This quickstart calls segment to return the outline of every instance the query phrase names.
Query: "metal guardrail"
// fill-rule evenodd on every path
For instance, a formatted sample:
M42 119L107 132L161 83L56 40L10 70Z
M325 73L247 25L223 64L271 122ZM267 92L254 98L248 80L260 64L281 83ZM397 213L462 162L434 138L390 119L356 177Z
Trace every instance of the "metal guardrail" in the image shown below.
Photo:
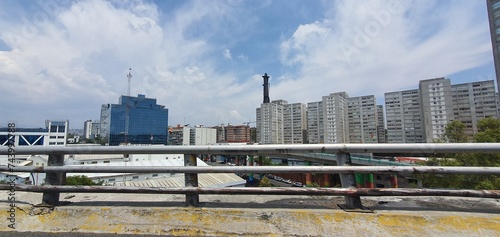
M229 145L219 146L129 146L107 147L19 147L14 150L1 149L0 155L12 155L14 151L16 155L49 154L48 167L0 167L0 171L6 172L18 172L47 173L46 181L49 185L38 186L28 185L0 185L0 190L9 190L13 188L18 191L43 192L43 202L50 205L59 205L59 192L95 192L118 193L155 193L186 194L186 205L198 206L199 200L199 194L252 194L285 195L330 195L345 196L346 208L362 208L360 196L454 196L496 198L500 198L500 190L458 190L436 189L393 189L355 188L355 182L354 173L407 174L453 174L476 175L500 175L500 167L444 167L422 166L352 166L352 160L349 153L390 153L423 154L471 152L478 153L500 153L500 143L462 143L458 144L322 144L300 145ZM342 188L204 188L198 187L198 173L340 173ZM121 173L185 173L185 188L150 188L95 186L64 186L65 176L67 172L76 173L100 173L104 172ZM288 167L284 166L272 167L261 166L255 167L248 166L244 167L237 166L225 167L196 167L196 154L227 155L268 155L297 156L316 153L330 153L334 154L338 166L296 166ZM80 167L64 166L64 154L185 154L184 167Z

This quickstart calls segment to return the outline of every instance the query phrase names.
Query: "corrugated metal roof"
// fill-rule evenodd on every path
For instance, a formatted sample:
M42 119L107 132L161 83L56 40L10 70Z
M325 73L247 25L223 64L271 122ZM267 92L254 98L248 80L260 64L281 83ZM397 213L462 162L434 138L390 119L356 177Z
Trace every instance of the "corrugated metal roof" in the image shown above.
M223 187L244 185L246 181L235 174L231 173L216 173L212 174L208 173L198 174L198 183L200 187ZM149 187L184 187L185 179L183 174L177 174L170 177L149 178L144 180L139 180L120 182L115 182L115 186L126 186ZM74 166L152 166L158 167L179 166L184 166L184 158L177 159L153 160L149 161L143 160L144 161L116 162L79 165ZM124 173L87 173L86 176L92 178L103 177L101 178L129 175L132 173L122 174ZM197 158L197 166L207 166L209 165ZM76 173L69 173L68 176L81 175Z
M223 173L205 174L198 174L198 187L224 187L244 185L246 182L245 180L234 174L230 173ZM123 186L146 187L185 187L185 179L183 174L170 177L159 178L142 180L133 181L117 182L114 184L117 186Z

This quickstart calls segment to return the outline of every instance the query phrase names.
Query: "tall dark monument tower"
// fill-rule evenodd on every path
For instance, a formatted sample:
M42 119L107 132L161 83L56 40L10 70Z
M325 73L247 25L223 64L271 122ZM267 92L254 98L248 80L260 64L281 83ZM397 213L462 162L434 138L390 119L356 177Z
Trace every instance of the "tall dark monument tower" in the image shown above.
M263 77L264 81L264 85L263 83L264 91L264 96L263 103L270 103L269 92L269 78L270 78L267 74L266 72Z

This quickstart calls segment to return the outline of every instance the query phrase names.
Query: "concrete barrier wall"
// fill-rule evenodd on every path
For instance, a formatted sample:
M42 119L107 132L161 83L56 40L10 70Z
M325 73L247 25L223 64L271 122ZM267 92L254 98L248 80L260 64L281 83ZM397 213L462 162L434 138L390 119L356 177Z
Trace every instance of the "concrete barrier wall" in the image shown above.
M500 236L500 215L484 213L454 212L424 211L376 211L372 213L346 212L342 210L324 209L221 208L159 207L137 207L123 206L99 207L77 206L63 206L52 209L47 207L33 207L27 204L16 206L15 217L15 230L10 228L8 207L2 209L0 216L3 224L0 231L71 232L137 234L151 234L181 236L292 236Z

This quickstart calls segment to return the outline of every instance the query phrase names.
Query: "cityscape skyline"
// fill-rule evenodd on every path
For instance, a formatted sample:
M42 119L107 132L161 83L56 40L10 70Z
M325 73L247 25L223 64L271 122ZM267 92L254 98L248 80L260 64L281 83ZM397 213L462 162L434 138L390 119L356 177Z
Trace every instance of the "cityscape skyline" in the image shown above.
M362 4L350 2L309 2L291 1L284 4L276 1L254 4L233 1L208 4L196 1L140 1L116 3L97 1L73 2L55 2L1 1L0 7L10 10L0 13L0 27L4 33L0 35L0 66L2 87L0 91L6 98L1 109L0 126L6 126L8 122L16 122L22 127L38 127L44 119L69 119L71 128L82 128L85 120L98 118L100 105L104 103L116 103L116 98L127 93L126 75L130 65L133 73L131 95L146 94L170 109L169 124L201 124L211 126L223 123L241 124L255 120L255 108L261 104L262 74L270 74L270 100L284 99L292 103L305 103L314 102L331 93L345 91L351 96L375 95L378 104L383 104L384 93L414 88L420 80L441 77L450 78L454 84L495 79L486 1L429 1L413 4L409 1L369 1Z

